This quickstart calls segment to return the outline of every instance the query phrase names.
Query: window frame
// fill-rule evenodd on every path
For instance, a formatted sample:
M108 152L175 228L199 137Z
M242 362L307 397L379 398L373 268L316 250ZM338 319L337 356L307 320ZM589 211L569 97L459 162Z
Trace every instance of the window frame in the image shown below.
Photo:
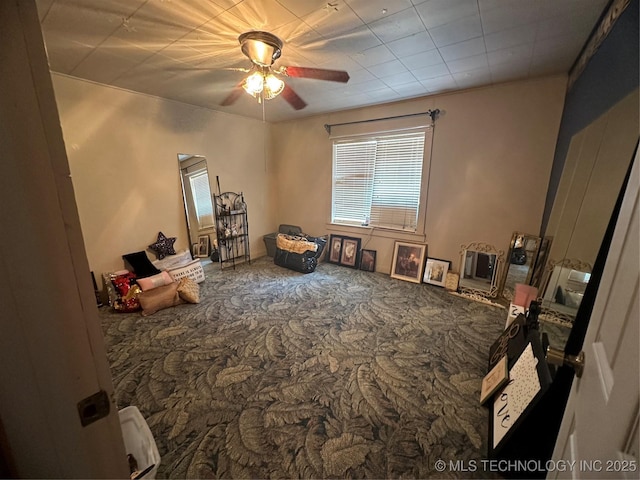
M433 139L433 125L422 125L417 127L394 130L388 130L341 136L332 138L332 159L330 208L328 226L332 229L352 229L359 230L363 229L386 231L393 235L424 236L424 231L430 167L431 159L431 147ZM363 222L359 224L354 220L341 221L336 218L336 145L372 141L400 136L406 134L422 134L424 141L422 152L422 157L419 190L417 194L415 229L398 226L372 224L371 222ZM369 207L369 215L371 215L371 208L372 202Z

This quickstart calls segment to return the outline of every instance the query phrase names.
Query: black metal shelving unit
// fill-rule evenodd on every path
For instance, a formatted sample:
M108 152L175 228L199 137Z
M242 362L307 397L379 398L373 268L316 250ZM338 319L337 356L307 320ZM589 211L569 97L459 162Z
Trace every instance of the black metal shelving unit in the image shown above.
M226 192L214 195L216 234L219 262L222 270L229 268L234 268L238 264L250 262L249 234L248 226L247 207L242 193Z

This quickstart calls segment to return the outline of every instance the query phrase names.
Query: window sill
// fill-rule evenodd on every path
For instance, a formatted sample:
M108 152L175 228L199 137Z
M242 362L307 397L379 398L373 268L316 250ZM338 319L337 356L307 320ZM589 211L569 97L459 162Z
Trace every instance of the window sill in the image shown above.
M414 233L391 229L387 229L380 227L360 226L327 223L326 227L329 232L334 232L338 234L361 236L377 237L418 242L426 242L426 235L418 232Z

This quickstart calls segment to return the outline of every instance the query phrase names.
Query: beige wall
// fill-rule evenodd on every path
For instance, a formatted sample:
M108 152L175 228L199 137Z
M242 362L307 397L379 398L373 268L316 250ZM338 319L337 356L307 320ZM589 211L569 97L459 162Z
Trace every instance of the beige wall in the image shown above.
M439 95L377 107L365 108L272 125L273 158L278 188L277 223L298 224L308 233L316 235L328 233L347 234L363 238L363 247L378 251L377 270L389 273L394 239L408 240L412 237L355 228L339 228L329 225L331 201L332 143L322 125L422 112L436 108L442 111L436 123L433 140L433 151L427 185L428 191L424 234L414 236L412 240L428 243L428 256L451 260L454 270L458 269L461 243L487 242L507 251L513 230L537 235L540 228L546 193L563 105L566 82L566 76L554 76L447 94Z
M215 189L215 176L219 176L222 191L243 191L248 206L251 255L257 257L266 252L261 236L270 232L274 223L269 162L267 158L268 144L265 135L268 131L261 122L180 103L113 88L54 74L53 80L90 268L99 276L105 272L124 268L122 254L148 249L160 230L167 236L177 237L176 248L181 250L189 247L181 190L177 153L196 154L206 156L213 193ZM148 251L149 258L155 260L154 252Z

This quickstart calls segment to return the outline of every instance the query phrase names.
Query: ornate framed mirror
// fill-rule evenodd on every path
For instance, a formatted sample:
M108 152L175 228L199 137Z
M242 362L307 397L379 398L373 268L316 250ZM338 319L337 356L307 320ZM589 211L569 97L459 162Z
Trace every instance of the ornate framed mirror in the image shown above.
M461 257L459 287L458 286L459 293L471 299L481 300L496 298L499 293L499 287L504 259L504 250L498 250L495 246L485 243L475 242L470 244L461 246Z
M564 259L560 261L548 261L541 290L542 294L542 319L563 325L571 326L573 322L591 275L592 265L577 259Z
M511 239L510 246L505 262L502 276L500 280L499 291L502 296L508 301L512 301L514 296L516 284L523 284L530 285L532 279L535 263L537 259L541 244L541 238L537 236L528 234L521 232L514 232Z

